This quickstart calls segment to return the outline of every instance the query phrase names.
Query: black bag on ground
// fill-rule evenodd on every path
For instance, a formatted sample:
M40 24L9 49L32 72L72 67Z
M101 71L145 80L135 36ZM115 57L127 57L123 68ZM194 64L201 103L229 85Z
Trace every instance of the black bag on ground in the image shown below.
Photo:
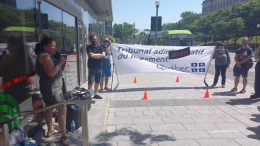
M66 125L66 129L69 131L71 131L71 124L74 119L75 125L75 130L77 130L80 126L81 128L82 123L81 122L81 114L79 106L74 104L71 104L67 105L67 112Z

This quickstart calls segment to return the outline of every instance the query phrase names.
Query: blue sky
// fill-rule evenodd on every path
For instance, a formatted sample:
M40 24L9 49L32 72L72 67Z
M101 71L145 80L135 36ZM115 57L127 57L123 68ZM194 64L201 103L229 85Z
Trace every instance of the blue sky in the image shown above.
M120 23L127 22L132 24L135 23L137 29L149 29L150 27L151 16L155 16L156 14L155 1L153 0L112 0L113 14L113 23ZM201 13L202 9L202 5L203 0L160 0L159 15L160 16L162 16L162 24L172 22L176 22L180 20L180 14L183 12L188 11L192 11L197 13Z

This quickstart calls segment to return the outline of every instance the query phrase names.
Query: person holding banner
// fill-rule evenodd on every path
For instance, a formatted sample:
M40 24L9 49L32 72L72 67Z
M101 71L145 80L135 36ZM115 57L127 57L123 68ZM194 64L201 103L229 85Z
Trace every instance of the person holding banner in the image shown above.
M255 94L251 95L250 98L253 99L259 99L260 97L260 46L255 50L254 55L254 57L257 63L255 67L255 79L254 86Z
M238 93L244 93L246 92L247 80L248 73L249 69L253 66L252 58L253 56L253 52L252 48L250 48L248 44L249 44L249 38L247 37L243 37L242 40L242 47L237 50L234 58L236 63L233 69L233 72L235 77L234 84L234 88L230 91L232 92L236 92L239 83L240 77L241 75L243 78L243 87L241 91Z
M105 51L105 55L106 55L104 59L103 58L103 62L101 72L101 73L100 90L98 91L103 92L104 89L108 91L112 91L110 90L112 89L108 88L108 83L109 79L111 76L111 59L110 61L111 55L111 51L109 49L111 42L107 37L106 37L103 42L103 46ZM104 83L105 81L105 86L103 89Z
M92 87L95 82L94 89L94 98L97 99L101 99L103 98L99 95L98 94L98 90L100 83L101 75L102 61L105 56L105 52L103 48L103 46L99 45L98 46L97 37L96 35L90 35L89 40L90 38L91 44L87 46L88 62L88 89L90 93L91 96L92 94Z
M216 46L217 48L213 57L215 60L215 76L214 81L212 87L215 87L217 84L220 73L222 77L222 83L221 81L222 87L223 88L225 88L226 76L226 70L229 66L231 61L230 60L230 56L228 52L224 47L224 44L222 43L220 43Z

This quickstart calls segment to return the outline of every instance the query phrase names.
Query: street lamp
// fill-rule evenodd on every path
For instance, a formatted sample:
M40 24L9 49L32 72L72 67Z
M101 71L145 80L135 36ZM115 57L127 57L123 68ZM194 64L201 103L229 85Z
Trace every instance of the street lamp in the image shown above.
M157 46L158 32L158 9L160 4L160 0L155 0L156 10L156 22L155 35L155 43Z

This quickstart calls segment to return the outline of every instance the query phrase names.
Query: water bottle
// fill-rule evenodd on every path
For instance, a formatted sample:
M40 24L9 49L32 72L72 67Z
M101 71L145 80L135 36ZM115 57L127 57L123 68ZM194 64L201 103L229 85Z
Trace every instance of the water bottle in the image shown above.
M23 129L19 128L14 129L11 133L10 132L9 141L10 145L15 146L19 146L22 141L23 141L24 137L24 133Z
M26 138L28 139L24 139L23 144L23 146L38 146L36 143L36 141L30 138Z
M71 133L74 133L76 128L76 125L74 120L72 120L71 125Z

